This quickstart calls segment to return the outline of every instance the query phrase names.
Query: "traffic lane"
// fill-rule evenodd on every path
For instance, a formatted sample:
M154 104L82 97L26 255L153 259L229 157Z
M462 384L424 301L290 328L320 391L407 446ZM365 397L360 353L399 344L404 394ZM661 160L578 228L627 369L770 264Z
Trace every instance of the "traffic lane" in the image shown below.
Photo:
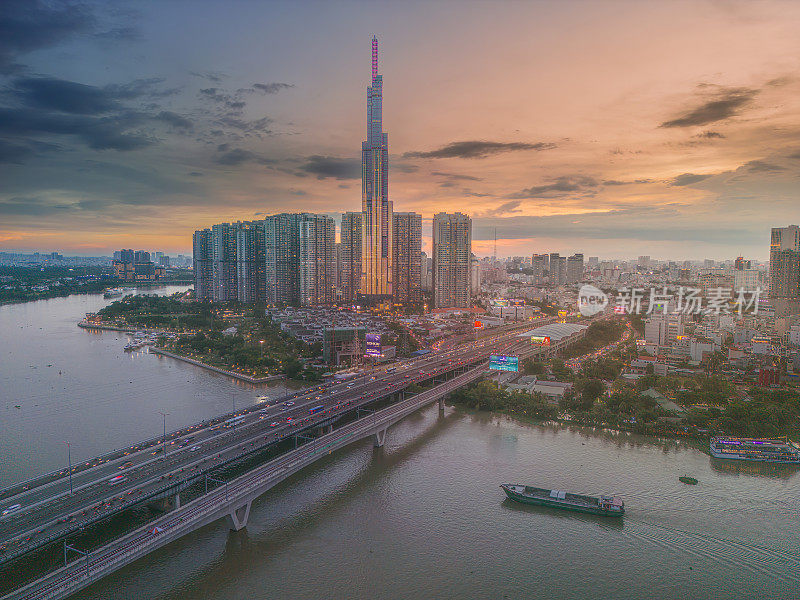
M401 378L398 373L397 377L384 378L384 380L376 382L378 385L371 386L367 393L370 394L380 394L385 390L389 390L393 387L398 387L402 384L408 383L404 379L410 377L407 375ZM172 470L173 473L182 472L184 468L174 464L176 468ZM98 502L104 498L90 497L90 503ZM309 401L304 404L305 406L321 398L308 398ZM470 353L463 358L469 360L474 358L474 353ZM435 364L443 361L430 360L425 362L429 364ZM447 370L451 365L443 365L439 371ZM118 500L121 498L114 495L110 499L110 501ZM382 389L380 384L384 383L390 384ZM431 374L438 369L433 369L435 370L425 374L426 376ZM461 364L465 361L461 360L458 364ZM232 443L237 443L234 439ZM280 410L279 406L276 410ZM175 461L169 461L174 463ZM161 467L161 464L157 465ZM165 473L169 476L169 473ZM390 380L387 382L386 379ZM159 469L160 471L164 469Z

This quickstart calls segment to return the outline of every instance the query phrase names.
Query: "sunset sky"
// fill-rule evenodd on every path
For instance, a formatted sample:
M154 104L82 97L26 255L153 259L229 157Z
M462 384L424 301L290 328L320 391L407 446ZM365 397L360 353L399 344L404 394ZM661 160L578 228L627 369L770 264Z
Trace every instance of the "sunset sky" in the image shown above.
M396 211L422 212L426 239L434 212L460 210L473 216L473 252L490 255L496 227L499 256L553 251L625 258L646 254L658 258L691 259L767 258L770 227L800 223L800 2L580 2L574 1L506 2L124 2L39 3L29 0L0 2L0 249L58 251L70 254L107 254L123 246L190 254L192 231L223 221L247 220L282 211L341 212L360 209L360 145L365 136L365 93L370 81L370 39L378 35L384 87L384 129L389 135L390 165L389 195Z

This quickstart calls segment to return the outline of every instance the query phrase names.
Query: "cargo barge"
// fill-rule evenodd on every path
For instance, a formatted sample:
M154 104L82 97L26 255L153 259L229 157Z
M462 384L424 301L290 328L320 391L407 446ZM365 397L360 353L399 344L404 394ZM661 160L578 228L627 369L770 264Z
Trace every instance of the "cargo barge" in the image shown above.
M570 493L564 491L539 488L524 485L510 484L501 484L501 488L509 498L515 501L527 504L547 506L605 516L621 517L624 513L624 503L621 498L613 496L603 496L595 497Z
M800 464L800 449L794 444L784 439L739 438L735 437L720 436L710 438L710 452L713 457L719 458L763 462Z

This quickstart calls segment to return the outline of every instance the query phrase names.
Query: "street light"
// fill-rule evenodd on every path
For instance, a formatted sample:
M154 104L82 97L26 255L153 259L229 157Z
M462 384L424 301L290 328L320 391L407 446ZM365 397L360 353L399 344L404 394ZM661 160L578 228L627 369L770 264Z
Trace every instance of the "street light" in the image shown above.
M69 474L70 490L70 494L74 494L73 488L72 477L71 454L70 442L66 442L66 443L68 447L68 456Z
M266 340L260 340L259 343L260 343L261 353L261 358L263 358L263 345L265 341Z
M166 448L166 416L170 413L167 413L159 411L159 414L161 414L163 418L163 431L162 442L164 454L164 458L166 458L167 453Z

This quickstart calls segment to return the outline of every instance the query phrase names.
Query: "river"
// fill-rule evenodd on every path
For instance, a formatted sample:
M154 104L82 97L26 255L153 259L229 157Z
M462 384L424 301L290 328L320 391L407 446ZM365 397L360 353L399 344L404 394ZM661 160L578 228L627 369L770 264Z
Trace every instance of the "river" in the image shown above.
M83 599L135 598L145 600L313 598L427 600L435 598L586 599L784 598L797 596L800 585L800 478L795 467L721 461L684 442L598 429L524 423L502 416L448 409L442 418L435 407L418 412L389 430L385 447L377 450L366 440L330 456L277 486L254 504L247 529L231 533L223 520L209 525L127 567L74 596ZM2 478L9 482L61 464L64 438L83 439L82 451L91 455L158 432L161 410L166 410L174 427L228 410L232 392L240 402L254 401L254 390L192 366L144 354L128 357L120 351L125 339L112 333L86 333L74 327L74 320L103 303L101 298L73 297L0 308L0 337L14 333L10 356L21 381L2 364ZM619 520L512 504L497 486L506 481L594 494L615 493L626 499L626 515ZM700 484L688 487L677 480L684 473L696 477Z

